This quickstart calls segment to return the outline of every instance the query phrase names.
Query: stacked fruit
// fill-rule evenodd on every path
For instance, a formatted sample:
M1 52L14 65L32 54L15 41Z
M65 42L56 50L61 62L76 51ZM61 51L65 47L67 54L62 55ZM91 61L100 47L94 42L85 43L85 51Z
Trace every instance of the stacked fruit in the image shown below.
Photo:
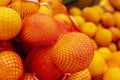
M93 80L120 80L120 1L118 0L102 0L96 5L94 5L89 7L85 7L82 9L78 8L77 6L73 6L70 8L69 9L69 13L74 19L74 23L75 21L78 28L81 32L85 34L91 38L94 45L95 51L94 50L94 55L93 59L88 68L88 69L90 72L92 79ZM83 80L82 78L81 80Z
M85 34L80 32L73 21L72 20L68 13L66 8L61 2L61 0L40 0L40 2L36 0L37 1L13 0L1 0L0 3L0 80L63 80L74 80L80 78L81 80L85 79L86 80L90 80L91 78L90 71L89 73L88 67L90 64L93 58L94 52L94 47L92 42L90 38Z

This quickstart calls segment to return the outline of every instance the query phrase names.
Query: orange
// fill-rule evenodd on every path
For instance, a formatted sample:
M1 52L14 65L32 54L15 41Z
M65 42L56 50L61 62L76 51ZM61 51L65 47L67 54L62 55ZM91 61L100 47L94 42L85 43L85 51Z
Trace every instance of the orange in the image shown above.
M20 15L14 10L6 7L0 7L0 40L8 40L12 39L17 36L20 31L22 27L22 23Z
M60 13L59 13L55 15L54 14L54 18L61 22L62 22L69 26L72 26L72 22L68 15Z
M112 40L112 33L107 29L101 29L97 31L95 37L95 41L96 41L98 45L102 46L106 46L110 44Z
M94 39L91 39L95 50L99 49L98 48L98 46Z
M114 7L111 5L105 5L104 7L103 5L103 10L106 12L114 13L115 11Z
M0 6L7 6L10 2L10 0L0 0Z
M117 50L117 45L114 43L110 43L108 46L108 47L111 51L112 52L116 52Z
M38 45L44 47L42 46L46 47L53 46L53 44L55 44L57 40L57 39L61 33L61 29L60 31L58 24L54 18L54 17L44 14L36 13L35 14L25 17L23 21L23 25L20 36L23 42L27 43L25 44L34 45Z
M120 50L120 40L118 40L117 45L118 50Z
M39 13L43 14L47 14L48 15L53 16L53 12L51 8L51 6L50 8L48 4L41 4L40 8L39 9Z
M81 8L75 7L71 7L69 10L69 14L73 16L79 15L79 17L82 13L80 9Z
M34 74L30 73L25 73L24 78L23 80L35 80L35 78Z
M115 24L115 19L113 15L113 14L110 13L110 12L106 12L102 14L101 18L101 22L103 26L107 28L113 26L115 26L116 22Z
M85 20L82 16L76 15L74 16L73 17L78 25L78 27L82 26L83 23L85 23Z
M120 1L118 0L109 0L112 5L117 9L120 10Z
M104 73L103 80L120 80L120 68L116 67L114 68L110 68Z
M116 51L118 52L114 52L111 56L107 63L109 67L120 67L120 51Z
M23 18L34 13L40 12L39 11L39 7L40 7L39 3L30 1L17 1L13 2L13 3L9 5L9 7L15 10L19 13L20 13L22 19L25 19Z
M90 37L94 37L97 31L97 26L91 22L87 22L85 23L81 26L79 27L80 31Z
M105 61L109 60L109 59L112 54L109 48L107 47L100 47L97 51L102 55Z
M22 78L24 73L24 69L22 60L19 55L15 52L11 51L4 51L0 53L0 80L21 80L21 78Z
M102 15L104 11L102 7L96 5L91 7L96 10L100 15L101 16Z
M82 11L82 15L85 19L87 21L94 22L92 23L98 24L100 21L100 15L94 8L90 7L85 7Z
M111 31L112 35L112 40L113 42L117 42L120 38L120 30L116 27L110 27L109 30Z
M115 19L116 25L117 28L120 29L120 12L119 11L115 11L117 12L113 12L115 13L113 14Z
M105 70L107 65L106 64L104 59L101 54L97 51L96 52L95 50L93 59L88 68L91 74L91 76L96 76L104 73Z
M91 76L89 71L90 70L86 69L85 70L74 73L72 73L65 78L65 80L91 80Z
M71 72L72 73L77 72L83 70L88 67L93 58L94 50L94 48L90 38L84 34L83 33L75 32L71 32L67 33L60 37L58 41L53 47L51 50L51 54L53 58L53 60L55 64L61 71L69 73Z

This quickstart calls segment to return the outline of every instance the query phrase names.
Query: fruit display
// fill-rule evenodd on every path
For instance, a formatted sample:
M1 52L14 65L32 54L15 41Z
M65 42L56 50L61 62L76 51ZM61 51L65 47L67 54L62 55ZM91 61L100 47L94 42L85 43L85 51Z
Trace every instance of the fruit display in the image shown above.
M0 80L120 80L120 5L120 0L0 0Z

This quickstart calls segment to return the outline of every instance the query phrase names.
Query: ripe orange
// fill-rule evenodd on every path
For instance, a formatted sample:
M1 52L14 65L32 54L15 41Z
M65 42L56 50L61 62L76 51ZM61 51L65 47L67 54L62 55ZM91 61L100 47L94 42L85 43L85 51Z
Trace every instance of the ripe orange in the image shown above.
M22 22L20 16L15 10L5 7L0 7L0 17L1 15L0 20L0 40L9 40L17 36L20 31L22 27Z
M120 30L116 27L110 27L109 30L111 31L112 35L112 40L113 42L117 42L120 38Z
M43 14L47 14L48 15L53 16L53 12L51 7L46 3L47 4L41 4L40 8L39 9L39 13Z
M109 60L107 62L108 66L111 67L120 67L120 51L116 51L118 52L114 52L111 56Z
M10 0L0 0L0 6L7 6L10 2Z
M109 0L112 5L113 6L117 9L120 10L120 1L118 0Z
M72 26L72 22L68 15L60 13L59 13L55 15L54 14L54 18L61 22L62 22L69 26Z
M111 51L112 52L116 52L117 50L117 44L113 43L111 43L107 46Z
M75 19L75 20L78 26L78 28L82 26L83 23L85 23L85 20L82 16L76 15L72 17Z
M88 68L91 74L91 76L95 76L103 74L106 69L106 65L107 66L104 59L101 54L97 51L96 52L95 50L93 59Z
M107 47L100 47L97 51L102 55L105 61L108 61L110 57L112 54L109 48Z
M90 38L84 34L83 33L75 32L70 32L68 33L67 33L60 37L58 41L53 47L51 50L51 54L53 58L53 60L55 64L61 71L66 72L77 72L83 70L88 67L88 66L92 60L93 56L94 48Z
M4 51L0 53L0 80L21 80L22 76L23 78L24 70L23 63L19 55L16 53L12 51Z
M107 28L110 27L115 26L116 22L115 24L115 19L113 15L113 14L110 13L110 12L106 12L102 14L101 18L101 22L103 26Z
M94 23L90 22L86 22L82 24L83 25L79 27L80 31L90 37L94 37L97 31L97 27Z
M110 68L104 73L103 80L120 80L120 68L116 67L114 68Z
M74 73L72 73L65 78L65 80L91 80L91 76L89 71L90 70L86 69L85 70Z
M35 80L35 78L34 74L30 73L25 73L24 78L23 80Z
M117 12L113 12L115 13L113 14L115 19L116 25L117 28L120 29L120 22L119 24L120 20L120 12L119 11L115 11Z
M61 33L61 32L55 19L54 18L54 17L48 15L37 13L32 15L31 15L27 17L23 20L23 28L22 28L20 36L21 36L22 41L28 44L33 45L37 45L47 47L52 46L57 40L57 39Z
M82 10L82 15L85 19L87 21L92 22L96 24L98 24L100 20L100 15L94 8L90 7L87 7Z
M75 7L71 7L69 10L69 14L73 16L78 16L76 15L80 16L82 13L80 9L81 8Z
M98 45L102 46L106 46L110 44L112 40L112 34L109 30L104 28L105 29L101 29L97 31L95 37L95 41L96 41Z

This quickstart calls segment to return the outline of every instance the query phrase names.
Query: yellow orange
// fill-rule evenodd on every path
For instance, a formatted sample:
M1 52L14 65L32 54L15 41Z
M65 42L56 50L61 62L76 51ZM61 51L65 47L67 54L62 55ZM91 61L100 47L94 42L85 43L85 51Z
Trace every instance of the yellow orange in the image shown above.
M101 16L102 15L104 11L102 7L96 5L91 7L96 10L100 15Z
M79 15L79 17L82 13L80 9L81 8L75 7L71 7L69 10L69 14L73 16Z
M110 58L107 62L107 63L109 67L120 67L120 51L117 51L113 53Z
M21 58L16 52L10 51L4 51L0 53L0 80L21 80L23 76L24 72L24 70L23 63Z
M106 12L102 14L101 18L101 22L103 26L109 28L107 27L115 26L115 19L113 15L114 14L108 13L110 12Z
M53 16L53 12L51 8L52 7L50 7L47 5L41 5L39 9L39 13L43 14L47 14L48 15Z
M107 65L106 64L104 59L101 54L97 51L96 52L95 50L93 59L88 68L91 74L91 76L96 76L100 74L103 74L105 70Z
M109 48L107 47L100 47L97 51L102 55L105 61L109 60L109 59L112 54Z
M85 23L85 20L82 16L76 15L74 16L73 17L78 25L78 27L82 26L83 23Z
M120 12L119 11L115 11L117 12L114 12L113 16L114 14L114 16L117 28L119 28L120 30Z
M117 45L114 43L110 43L108 46L108 47L111 51L112 52L116 52L117 50Z
M113 42L117 42L120 38L120 30L116 27L110 27L109 30L111 31L112 35L112 40Z
M91 22L87 22L85 23L81 26L79 27L80 31L90 37L94 37L97 31L97 26Z
M14 10L9 8L4 7L0 7L0 40L9 40L17 36L20 31L22 27L22 23L20 15Z
M104 73L103 80L120 80L120 68L116 67L114 68L110 68Z
M102 46L106 46L110 44L112 40L112 33L107 29L101 29L97 31L95 37L95 41L96 41L98 45Z
M82 15L85 19L87 21L94 22L92 23L98 24L100 20L100 16L99 12L94 9L95 8L89 7L85 7L82 11Z
M84 34L83 33L75 32L70 32L68 33L67 33L62 36L61 37L51 50L51 54L53 58L53 60L55 64L61 71L69 73L71 72L72 73L80 71L86 69L89 65L93 58L94 50L94 48L90 38Z
M91 76L89 71L90 70L86 69L85 70L74 73L72 73L65 78L65 80L91 80Z
M0 6L7 6L10 2L10 0L0 0Z
M72 26L72 22L69 17L69 16L65 14L60 13L55 15L54 14L54 18L61 22L62 22L68 25L68 26Z

